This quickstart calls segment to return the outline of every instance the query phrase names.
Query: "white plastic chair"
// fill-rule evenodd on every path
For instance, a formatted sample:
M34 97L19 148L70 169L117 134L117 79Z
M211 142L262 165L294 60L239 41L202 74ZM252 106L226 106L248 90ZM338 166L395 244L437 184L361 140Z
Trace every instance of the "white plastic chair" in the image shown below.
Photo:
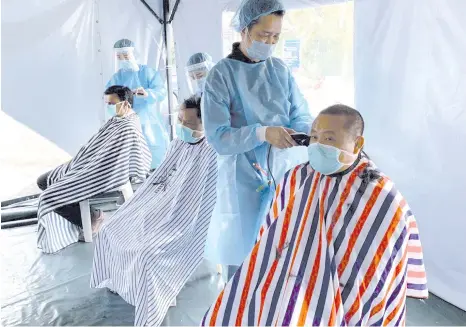
M80 202L80 207L82 224L83 228L84 240L86 242L93 242L92 235L92 227L91 216L90 203L90 199L87 199ZM121 191L123 195L125 202L131 198L133 194L133 190L130 181L119 188L113 191Z

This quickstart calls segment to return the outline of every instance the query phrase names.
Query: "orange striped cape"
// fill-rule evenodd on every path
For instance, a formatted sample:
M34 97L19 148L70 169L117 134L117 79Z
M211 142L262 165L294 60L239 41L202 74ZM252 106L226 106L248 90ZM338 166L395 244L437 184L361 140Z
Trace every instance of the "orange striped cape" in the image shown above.
M301 165L286 174L276 191L275 198L258 242L232 279L227 284L202 320L202 326L242 326L265 325L292 326L324 325L329 326L360 325L405 325L406 296L424 298L428 295L419 235L415 219L406 202L390 180L378 170L372 162L364 158L348 172L326 177L316 172L307 164Z

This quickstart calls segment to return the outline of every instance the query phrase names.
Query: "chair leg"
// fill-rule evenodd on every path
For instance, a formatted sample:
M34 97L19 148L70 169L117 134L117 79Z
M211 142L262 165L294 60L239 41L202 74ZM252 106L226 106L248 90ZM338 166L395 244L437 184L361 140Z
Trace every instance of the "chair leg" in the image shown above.
M80 202L81 219L83 228L83 230L84 238L85 242L92 242L92 227L91 216L90 205L89 200L84 200Z
M132 185L131 184L129 180L125 185L123 185L120 189L123 195L125 202L129 200L132 197L133 193Z

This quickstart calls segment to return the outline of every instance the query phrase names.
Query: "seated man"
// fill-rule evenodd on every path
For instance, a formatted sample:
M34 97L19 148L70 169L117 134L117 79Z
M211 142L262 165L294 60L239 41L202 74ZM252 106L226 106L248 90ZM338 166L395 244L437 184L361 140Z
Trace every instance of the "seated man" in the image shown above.
M101 193L112 191L125 184L132 178L145 179L150 167L151 157L145 140L142 134L138 116L132 111L133 93L129 88L121 86L111 86L105 92L108 111L112 111L114 116L102 126L98 132L82 147L72 160L39 177L38 184L43 191L39 198L38 217L38 246L45 253L54 253L79 240L80 233L82 229L81 215L79 202ZM91 216L95 221L101 218L101 212L93 212Z
M313 123L308 150L309 162L296 167L287 173L276 191L275 198L258 242L202 320L202 326L221 325L256 325L307 326L314 325L335 326L404 325L406 315L406 296L425 298L427 294L426 280L418 231L415 219L406 201L396 189L392 181L377 169L373 163L362 151L364 123L359 111L343 105L334 105L322 111Z
M177 129L178 139L173 140L164 159L161 164L140 188L135 195L112 216L105 220L97 237L91 281L91 287L102 288L106 287L117 293L127 302L136 307L135 316L135 325L144 325L157 326L161 324L168 309L190 276L201 263L207 232L216 198L216 180L217 174L216 153L205 140L201 118L200 97L193 97L185 100L181 107Z

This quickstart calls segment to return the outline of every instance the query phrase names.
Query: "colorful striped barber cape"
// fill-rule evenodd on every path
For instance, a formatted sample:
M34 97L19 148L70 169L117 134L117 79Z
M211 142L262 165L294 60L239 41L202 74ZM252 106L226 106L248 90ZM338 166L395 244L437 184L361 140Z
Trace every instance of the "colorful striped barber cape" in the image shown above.
M196 144L190 144L176 139L171 142L166 156L161 164L138 190L136 194L113 215L104 221L96 240L91 281L91 287L100 288L108 288L116 292L127 302L135 307L135 326L160 326L171 304L191 276L202 262L207 233L216 198L217 165L215 152L205 139Z
M380 172L371 161L363 157L345 172L326 177L315 171L307 164L301 165L287 173L277 189L274 201L258 242L202 320L202 326L309 326L404 325L406 314L406 296L426 298L428 294L421 247L416 221L404 198L396 189L392 181Z
M99 130L79 151L70 161L56 168L48 175L47 182L48 186L46 190L42 192L39 198L38 215L38 234L37 243L39 248L45 253L54 253L79 240L80 228L54 212L54 210L64 205L76 203L102 193L114 190L128 182L132 178L145 179L150 167L151 155L141 129L139 118L135 113L124 117L114 116L103 125Z

